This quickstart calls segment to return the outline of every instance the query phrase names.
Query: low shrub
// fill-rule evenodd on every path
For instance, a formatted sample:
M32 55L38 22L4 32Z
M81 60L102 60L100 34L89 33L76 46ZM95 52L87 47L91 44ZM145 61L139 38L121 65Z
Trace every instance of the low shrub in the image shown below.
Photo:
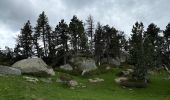
M147 82L143 81L131 80L127 80L129 81L123 81L119 84L126 87L135 88L145 88L147 86Z

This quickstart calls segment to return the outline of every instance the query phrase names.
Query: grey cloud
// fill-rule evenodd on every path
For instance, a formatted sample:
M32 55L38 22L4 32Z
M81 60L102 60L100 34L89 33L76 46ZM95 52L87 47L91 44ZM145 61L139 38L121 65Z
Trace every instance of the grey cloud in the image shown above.
M72 7L70 8L77 8L77 10L80 9L87 7L89 7L95 5L95 3L98 3L96 2L100 0L61 0L63 1L63 5L64 3L68 8ZM101 0L100 2L102 2Z
M3 36L4 41L6 41L6 39L12 39L14 35L7 37L9 38L5 37L7 32L11 32L15 33L19 31L22 26L28 19L31 20L32 25L35 26L36 20L37 19L39 14L43 11L45 11L49 19L50 26L51 24L53 28L54 28L58 22L62 19L65 19L69 24L69 22L73 15L77 15L81 20L85 21L85 20L90 13L94 18L96 24L99 20L102 24L108 24L114 26L120 30L125 31L125 32L128 36L131 32L132 25L137 21L143 21L146 28L151 22L153 22L159 26L163 30L170 20L170 14L168 11L170 8L169 3L170 5L170 0L115 0L47 0L0 0L0 26L4 26L9 29L9 31L2 33L0 27L0 35Z
M26 20L32 20L32 17L33 19L35 15L34 10L32 7L32 5L30 1L28 0L1 0L0 3L0 23L5 25L8 26L9 26L9 28L15 31L18 30L19 26L20 28L22 24L26 22Z

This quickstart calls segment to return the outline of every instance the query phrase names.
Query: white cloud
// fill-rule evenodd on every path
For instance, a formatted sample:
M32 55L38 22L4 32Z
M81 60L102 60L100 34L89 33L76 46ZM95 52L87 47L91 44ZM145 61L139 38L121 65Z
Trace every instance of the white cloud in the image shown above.
M15 40L17 36L18 33L19 35L19 31L14 32L14 31L9 30L5 25L1 26L3 25L0 25L0 48L3 49L6 47L4 46L9 46L10 48L14 48L15 44Z
M134 0L90 0L92 1L86 0L33 0L0 0L0 46L1 48L5 46L5 45L9 46L14 47L15 41L14 37L15 37L18 32L19 34L20 29L24 23L28 20L30 20L33 26L35 26L38 15L43 11L45 11L47 16L48 16L50 25L54 28L58 23L61 19L65 19L68 24L73 15L77 15L81 20L85 21L85 20L90 13L93 16L96 23L99 21L103 24L108 24L115 27L120 30L125 31L125 32L128 36L131 32L132 26L136 21L141 21L145 24L145 28L152 22L156 24L162 29L164 29L166 25L170 22L170 14L168 11L170 8L169 3L170 5L170 1L168 0Z

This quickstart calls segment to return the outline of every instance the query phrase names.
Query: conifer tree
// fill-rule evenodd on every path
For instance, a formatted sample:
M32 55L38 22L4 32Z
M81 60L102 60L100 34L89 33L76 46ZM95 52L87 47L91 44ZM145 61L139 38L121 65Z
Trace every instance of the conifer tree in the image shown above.
M21 55L25 58L31 57L33 54L32 50L33 42L32 31L32 27L29 20L28 22L27 20L27 22L21 30L21 32L19 36L18 37L18 42L17 49L20 49L21 53Z
M93 47L94 49L93 45L94 39L94 20L92 16L90 15L89 14L87 21L86 19L87 25L87 30L86 28L87 33L90 38L90 42L89 40L90 44L90 51L93 52Z
M84 29L83 22L79 20L76 16L72 16L74 17L72 18L70 23L69 26L69 32L71 36L71 42L73 49L76 55L79 49L81 52L81 48L82 48L80 44L81 44L81 40L83 40L82 37L83 35L81 34L84 34Z
M68 46L68 42L69 36L68 31L69 33L68 26L64 21L65 20L61 20L61 22L58 22L60 23L56 26L56 30L54 30L58 32L58 45L62 45L63 54L65 55L63 55L64 59L64 63L65 65L67 61L67 57L68 49L69 49Z
M153 67L157 67L161 65L159 61L161 60L160 54L161 52L161 46L160 48L161 39L159 35L157 34L161 31L160 30L155 24L151 23L148 27L144 35L145 40L144 43L144 47L146 56L145 59L146 59L145 61L147 62L147 66L149 66L153 68Z
M101 61L102 56L103 58L103 52L104 44L103 40L104 42L103 37L104 34L103 33L103 28L99 22L97 25L97 27L95 31L94 39L95 45L95 53L94 51L95 55L95 58L97 65L100 65Z
M133 27L132 32L133 33L131 39L130 44L131 42L130 56L131 54L131 60L134 66L134 68L133 79L138 80L145 80L146 78L147 69L145 65L144 57L145 55L144 56L143 40L143 36L144 28L143 23L139 23L137 21Z
M167 63L169 64L170 56L170 23L168 23L168 25L166 27L165 31L163 31L165 40L165 45L164 50L165 54L166 62Z
M109 63L109 59L112 58L114 58L119 57L120 53L120 47L121 49L120 45L120 41L119 43L120 39L120 35L119 37L118 32L114 27L110 27L109 25L107 25L103 27L104 33L104 38L103 36L104 40L105 41L103 41L105 45L104 44L105 48L104 53L105 53L107 60L108 64Z
M48 57L49 50L48 49L48 45L49 47L47 36L48 38L48 34L50 34L48 31L49 25L47 15L46 17L44 10L39 16L38 20L37 21L37 26L36 24L35 31L36 35L41 37L43 43L43 47L44 57Z

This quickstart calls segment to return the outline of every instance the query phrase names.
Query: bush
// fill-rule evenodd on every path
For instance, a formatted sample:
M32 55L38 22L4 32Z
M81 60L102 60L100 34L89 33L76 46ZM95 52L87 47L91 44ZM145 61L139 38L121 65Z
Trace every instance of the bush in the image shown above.
M129 81L124 81L119 84L126 87L134 88L132 87L139 88L145 88L147 85L148 84L144 81L133 81L135 80L131 81L133 80L127 80Z
M59 77L61 81L66 82L67 82L73 79L73 77L69 76L71 75L65 74L64 73L59 76Z

